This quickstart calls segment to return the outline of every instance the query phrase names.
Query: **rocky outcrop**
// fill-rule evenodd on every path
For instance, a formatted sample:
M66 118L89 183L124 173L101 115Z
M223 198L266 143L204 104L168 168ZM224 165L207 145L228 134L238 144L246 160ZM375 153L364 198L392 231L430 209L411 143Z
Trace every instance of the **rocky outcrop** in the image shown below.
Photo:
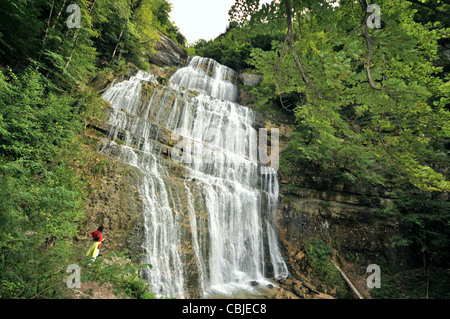
M363 194L352 194L336 191L327 191L303 187L294 188L281 183L280 193L281 197L278 214L278 231L294 278L304 273L304 264L302 260L304 256L305 244L312 238L321 240L327 245L332 248L333 254L332 258L337 261L346 274L361 293L367 290L366 281L367 277L366 268L371 264L377 264L383 266L382 271L389 271L401 268L406 265L407 257L406 253L392 246L390 239L399 233L398 225L395 219L380 218L376 212L391 200L390 199L375 197L369 197ZM369 293L364 296L369 297Z
M246 86L255 86L261 83L262 79L262 75L252 73L251 71L245 70L240 72L239 71L238 78L240 83Z
M92 239L89 233L96 229L99 225L104 224L108 226L104 233L104 240L102 246L102 251L122 251L126 249L132 251L136 256L142 253L142 246L144 230L144 224L142 212L142 201L135 187L136 181L140 179L140 173L136 168L119 163L99 153L97 154L100 165L96 168L101 170L92 187L93 191L90 195L87 201L86 214L87 217L80 226L79 236L78 240L83 247L88 247Z
M183 66L187 57L187 53L174 41L162 33L159 33L160 39L156 46L156 52L150 56L150 62L151 62L161 67L174 66Z

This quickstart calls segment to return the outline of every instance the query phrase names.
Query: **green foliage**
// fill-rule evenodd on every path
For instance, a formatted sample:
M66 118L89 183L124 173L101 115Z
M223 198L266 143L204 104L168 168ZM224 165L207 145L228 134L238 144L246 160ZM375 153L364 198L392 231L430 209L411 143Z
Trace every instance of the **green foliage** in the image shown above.
M197 55L211 58L235 70L239 70L249 66L245 62L249 56L251 47L247 41L239 41L236 39L235 32L228 32L217 38L217 39L208 41L204 40L200 40L195 43L194 48Z
M257 33L269 26L278 31L270 49L252 48L249 62L263 77L263 82L255 91L258 99L270 102L275 95L288 100L286 108L293 110L298 124L296 131L292 136L289 162L306 163L331 176L337 176L352 183L357 182L387 186L387 182L406 187L410 184L424 191L445 191L449 188L444 169L449 165L444 144L449 138L448 86L441 67L437 66L437 42L448 36L450 30L443 28L443 24L422 24L415 21L417 10L410 10L411 3L407 1L384 1L381 5L382 29L366 29L364 22L367 18L366 6L343 1L337 8L324 1L305 1L289 0L274 2L258 11L258 1L238 0L230 12L243 28L251 28ZM286 20L292 24L293 39L292 47L288 37L282 40L287 28ZM286 13L285 3L295 8L290 17Z
M185 44L186 39L180 34L178 29L170 22L169 17L171 6L169 2L165 0L151 0L135 1L123 0L109 1L103 0L99 1L97 9L93 11L94 19L94 29L99 31L99 36L95 41L95 46L99 55L98 62L99 65L112 65L115 63L120 63L121 59L131 62L141 69L147 69L149 65L147 61L149 55L154 53L156 43L159 39L159 32L163 32L181 45Z
M450 235L450 226L448 222L450 219L450 205L448 201L438 196L424 193L415 193L412 197L410 194L400 193L396 201L395 215L399 218L402 228L408 230L404 235L396 237L392 239L395 246L411 246L418 255L417 260L420 260L424 268L430 265L445 267L449 267Z
M423 298L427 296L433 298L448 298L448 274L445 269L449 268L450 234L450 204L446 199L436 194L414 191L416 192L403 192L390 195L396 197L395 204L377 212L380 216L395 217L399 222L402 233L391 238L392 246L397 247L408 247L412 253L413 261L412 266L422 268L416 272L409 275L405 278L393 279L383 284L381 291L371 292L374 298Z
M398 299L401 297L400 292L400 288L398 280L396 280L392 278L387 278L384 275L384 279L382 284L380 288L374 289L373 288L370 292L371 297L375 299Z
M325 285L324 289L335 290L336 297L341 298L351 298L351 293L345 283L341 276L330 260L329 258L332 252L332 248L328 246L322 241L311 237L305 244L304 248L308 265L312 270L313 276L320 280Z
M2 193L0 197L0 297L5 298L59 298L64 291L63 280L67 274L60 268L77 254L71 245L72 239L76 236L79 221L84 218L84 202L86 182L72 163L74 159L86 153L76 138L83 128L83 122L96 114L101 106L100 99L87 90L81 90L77 93L67 94L57 94L46 84L46 80L37 70L27 69L20 76L10 71L0 70L0 182L2 186ZM52 238L56 240L50 245Z
M251 66L248 62L252 48L270 48L270 44L274 36L272 35L259 33L255 34L249 33L250 29L238 28L235 23L230 23L226 31L215 39L210 41L202 40L197 41L193 46L197 55L211 58L237 71L251 67Z
M58 96L51 92L46 92L40 73L33 70L28 70L19 77L9 71L8 77L0 71L0 84L2 88L0 99L1 106L0 113L1 118L0 145L1 155L8 160L16 160L20 158L27 160L38 158L45 161L51 159L58 148L62 146L63 141L72 137L82 127L76 123L76 117L71 111L71 106L75 100L68 95Z
M423 299L427 298L426 293L426 279L423 275L423 270L416 268L401 274L390 275L384 274L382 283L380 289L372 289L370 292L372 298L377 299ZM428 298L433 299L448 299L450 295L448 288L450 283L450 276L445 269L434 267L430 267L429 290L429 294Z
M41 10L41 6L44 6L47 1L40 0L20 0L16 1L0 0L0 13L2 17L0 20L0 60L3 66L23 66L24 62L27 62L27 58L34 55L40 48L39 39L45 26L45 20L42 19Z
M113 292L117 295L124 295L129 298L136 299L156 299L153 293L149 291L148 283L139 276L140 270L147 267L152 268L152 265L146 264L136 263L127 258L128 252L127 250L120 252L108 252L104 254L104 256L97 258L95 262L91 262L91 258L86 258L80 261L80 266L84 268L81 274L81 281L84 282L90 281L94 282L98 282L100 286L109 283L113 285Z
M314 258L321 261L325 261L329 255L331 255L332 252L331 247L327 246L323 241L313 238L311 238L306 242L305 247L306 254L313 257Z
M266 28L271 28L274 37L270 48L252 48L248 62L263 78L263 82L252 91L257 106L266 104L290 111L296 121L295 132L290 136L288 147L283 151L280 161L280 174L287 176L307 172L333 183L344 183L354 186L380 186L398 191L398 204L378 211L379 216L399 218L404 235L393 238L393 246L409 246L426 269L430 264L448 267L444 261L448 258L448 205L438 194L448 192L448 150L450 114L449 109L448 63L437 54L439 44L446 44L450 33L447 14L450 5L445 1L384 1L380 3L382 24L380 29L367 29L365 22L368 17L366 6L369 2L340 1L338 6L332 7L330 1L311 0L305 1L293 0L273 1L259 9L259 0L236 0L229 17L250 34L264 33ZM294 9L288 15L286 10L289 6ZM292 30L292 44L289 36Z
M147 282L138 277L137 278L124 280L120 285L120 289L123 290L126 295L133 299L156 299L155 295L150 291Z
M14 235L14 240L11 240L8 245L1 248L0 260L1 260L0 268L1 272L0 279L0 298L4 299L21 298L19 299L48 298L60 298L65 289L63 284L67 275L61 266L66 264L73 256L70 246L66 241L62 240L50 250L45 249L42 244L43 238L34 234L18 232L14 233L17 229L10 229L10 235ZM2 244L6 244L5 243L2 237ZM10 228L14 225L9 224Z
M15 71L22 71L29 65L37 67L53 85L64 90L83 85L92 77L99 67L112 66L124 59L143 69L148 68L147 56L153 53L160 31L184 45L186 40L169 20L171 5L167 0L114 0L81 0L73 2L80 7L80 28L68 28L67 21L70 13L66 12L68 4L65 0L46 1L42 0L23 0L14 2L2 0L0 12L2 16L0 23L0 60L3 66L13 66Z
M56 283L61 262L66 260L71 253L69 242L76 233L78 221L83 217L81 184L78 182L79 178L65 162L63 149L71 146L71 140L82 128L72 107L74 99L67 95L57 95L47 90L40 74L34 70L28 70L18 77L12 72L0 73L0 181L4 188L0 201L0 257L2 261L1 282L0 290L2 297L13 298L29 298L37 295L50 297L59 292L59 287ZM46 242L55 236L57 240L51 251L47 251Z

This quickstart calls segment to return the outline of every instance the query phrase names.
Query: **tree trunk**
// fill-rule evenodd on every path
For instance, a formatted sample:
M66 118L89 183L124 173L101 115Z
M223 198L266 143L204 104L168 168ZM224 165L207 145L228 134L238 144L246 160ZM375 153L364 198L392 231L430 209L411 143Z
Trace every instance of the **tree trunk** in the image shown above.
M332 260L332 262L334 266L338 271L341 275L342 277L351 289L353 292L358 298L359 299L363 299L362 295L359 293L355 287L348 278L342 270L338 267L336 263Z
M427 257L425 252L423 255L423 263L424 275L426 283L426 299L429 299L429 264L427 261Z
M64 0L63 4L57 15L54 23L51 28L54 29L58 20L59 20L59 18L61 15L66 5L67 1L68 0Z
M292 21L292 9L290 0L284 0L286 12L286 18L288 30L287 35L289 37L291 50L296 64L301 76L307 85L309 85L320 99L322 98L318 90L315 86L309 79L306 74L301 61L297 54L296 53L295 48L295 44L293 32Z
M51 20L52 18L55 1L55 0L52 1L52 2L50 11L47 23L47 26L45 31L44 36L41 47L41 51L38 58L38 61L40 61L42 55L45 47L46 42L48 38L48 34L50 27Z
M71 62L71 60L76 49L79 38L79 28L75 36L75 41L74 46L69 57L67 62L63 70L63 73L65 73Z
M75 43L70 55L66 64L63 70L63 73L65 73L71 62L71 60L75 51L76 50L79 38L79 30L81 29L78 29L76 35ZM96 3L96 0L94 0L90 9L89 8L89 13L90 15Z
M126 25L126 20L123 26L122 25L121 31L119 35L119 37L116 45L111 58L110 62L111 64L116 54L118 48L120 44L120 41L122 37L124 30L124 29Z

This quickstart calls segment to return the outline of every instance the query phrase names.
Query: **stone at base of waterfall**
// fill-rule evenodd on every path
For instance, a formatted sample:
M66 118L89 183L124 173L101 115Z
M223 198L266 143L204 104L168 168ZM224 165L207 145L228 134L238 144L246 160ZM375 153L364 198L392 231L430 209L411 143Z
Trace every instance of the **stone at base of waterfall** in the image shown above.
M300 299L298 296L293 293L289 291L284 289L285 288L274 287L271 291L271 293L269 293L265 296L270 299Z

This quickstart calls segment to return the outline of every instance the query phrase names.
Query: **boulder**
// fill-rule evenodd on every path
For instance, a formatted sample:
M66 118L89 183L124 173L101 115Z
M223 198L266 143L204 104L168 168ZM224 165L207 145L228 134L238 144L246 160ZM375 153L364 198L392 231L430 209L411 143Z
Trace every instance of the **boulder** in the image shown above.
M258 85L260 84L262 79L262 75L255 74L248 71L243 71L239 73L238 77L240 81L243 85L254 86Z
M162 33L159 33L160 37L160 42L159 40L156 46L156 51L150 58L150 62L162 67L173 66L183 66L187 57L187 53L174 41Z

